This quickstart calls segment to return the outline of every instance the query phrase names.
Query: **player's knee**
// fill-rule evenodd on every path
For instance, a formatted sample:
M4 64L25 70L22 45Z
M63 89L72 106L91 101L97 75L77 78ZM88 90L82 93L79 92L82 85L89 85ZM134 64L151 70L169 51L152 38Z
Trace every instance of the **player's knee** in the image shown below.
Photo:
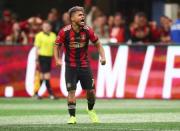
M68 99L68 103L75 103L76 101L75 97L69 97Z
M94 89L90 89L92 90L87 90L88 93L93 94L94 94Z
M45 73L44 75L44 79L50 79L50 73Z
M95 96L95 94L94 89L90 89L92 90L87 90L87 97Z

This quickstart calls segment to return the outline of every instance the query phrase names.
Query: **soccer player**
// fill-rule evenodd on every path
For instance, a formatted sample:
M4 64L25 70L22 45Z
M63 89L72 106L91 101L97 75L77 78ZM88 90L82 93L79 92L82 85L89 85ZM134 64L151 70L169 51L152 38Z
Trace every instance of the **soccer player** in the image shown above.
M85 17L84 8L82 7L76 6L69 9L69 12L71 24L66 26L60 30L55 43L56 43L54 47L54 55L56 63L57 66L61 66L62 62L59 56L60 45L61 47L63 44L65 55L65 61L66 65L65 74L66 85L68 93L68 100L67 98L68 105L68 109L70 117L69 121L68 119L68 124L75 124L76 122L75 112L76 108L76 100L75 95L76 85L78 81L80 81L82 88L87 91L86 92L88 106L87 111L89 115L92 122L98 124L99 120L94 109L93 108L95 103L94 80L91 72L87 54L88 48L89 40L91 40L97 48L100 54L100 61L102 65L105 65L106 63L105 55L104 50L93 30L89 27L85 25Z
M55 99L55 97L52 91L50 83L50 78L51 62L53 54L53 48L55 39L56 41L56 37L55 33L51 32L51 28L52 28L51 24L47 21L45 21L42 26L42 31L37 34L35 38L35 47L37 48L36 55L36 62L38 67L39 65L40 69L40 86L44 80L49 94L50 99ZM38 96L38 90L36 90L35 95L36 96L39 98L42 98Z

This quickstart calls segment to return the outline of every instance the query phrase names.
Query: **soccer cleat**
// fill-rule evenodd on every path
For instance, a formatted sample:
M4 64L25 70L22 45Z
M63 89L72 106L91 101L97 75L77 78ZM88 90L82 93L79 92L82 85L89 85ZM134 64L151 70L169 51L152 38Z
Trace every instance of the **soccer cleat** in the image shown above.
M98 117L95 111L96 110L88 110L87 108L87 111L92 122L93 123L99 123L100 122Z
M72 116L71 116L67 123L70 124L76 124L76 117Z

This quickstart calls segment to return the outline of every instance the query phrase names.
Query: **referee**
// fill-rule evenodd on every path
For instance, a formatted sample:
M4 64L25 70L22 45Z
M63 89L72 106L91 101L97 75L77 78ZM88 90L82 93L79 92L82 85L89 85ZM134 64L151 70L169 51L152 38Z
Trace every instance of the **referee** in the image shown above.
M49 96L50 99L55 99L54 93L53 92L51 88L50 81L51 62L52 61L53 51L54 42L56 38L56 37L55 33L51 32L52 28L51 24L47 21L44 21L42 25L42 31L38 33L35 37L35 42L34 42L36 49L36 63L38 68L39 66L40 72L40 86L44 80L45 82ZM41 98L42 97L38 96L38 90L37 92L36 90L35 95L37 98Z

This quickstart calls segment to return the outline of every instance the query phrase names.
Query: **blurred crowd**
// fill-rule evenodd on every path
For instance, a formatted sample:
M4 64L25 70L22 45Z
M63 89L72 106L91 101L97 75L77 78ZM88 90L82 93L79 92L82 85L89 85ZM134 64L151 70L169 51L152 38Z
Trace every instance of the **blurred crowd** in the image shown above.
M99 37L102 43L116 43L120 44L125 43L129 44L134 43L144 44L153 43L164 44L168 44L172 43L170 32L171 27L173 23L171 19L166 16L162 16L159 18L160 24L155 21L149 21L145 13L143 12L137 12L132 18L133 20L129 22L126 21L126 18L121 12L117 12L113 15L108 16L103 13L98 7L92 7L90 11L87 13L86 20L87 25L91 26ZM47 13L47 18L43 19L39 16L35 16L31 17L26 20L18 20L15 14L9 10L3 10L2 17L0 21L0 40L3 44L10 45L18 44L21 45L32 45L34 41L35 35L41 30L41 26L44 20L49 21L52 25L52 31L57 34L60 28L66 25L70 24L69 16L67 12L61 14L57 9L53 8Z
M0 21L0 41L5 44L8 45L18 44L21 45L32 45L34 41L35 35L42 30L42 27L43 21L48 21L52 26L52 31L56 33L57 34L60 28L68 24L70 24L69 17L68 13L66 11L62 16L62 18L60 18L60 15L58 10L54 8L52 8L48 13L46 19L43 19L39 16L33 16L25 20L18 20L16 16L9 10L4 10L2 15L2 19Z

